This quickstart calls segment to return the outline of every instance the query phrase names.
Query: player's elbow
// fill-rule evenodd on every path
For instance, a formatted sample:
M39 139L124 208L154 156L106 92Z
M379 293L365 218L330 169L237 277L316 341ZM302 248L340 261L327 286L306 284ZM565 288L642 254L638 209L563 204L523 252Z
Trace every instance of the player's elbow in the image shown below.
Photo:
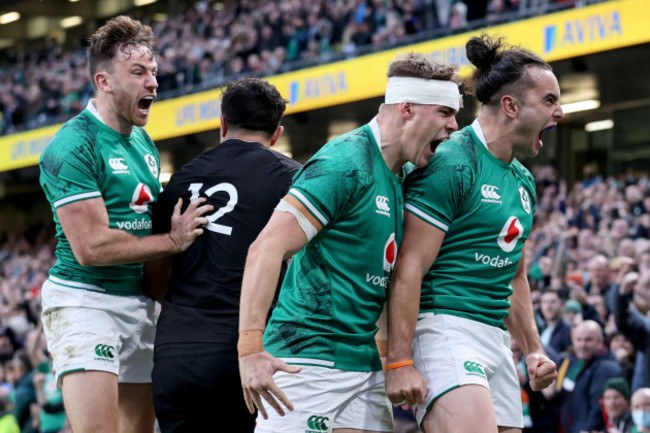
M97 266L97 259L91 252L86 250L78 251L73 251L76 259L80 265L85 266Z
M257 262L263 258L265 251L268 251L268 248L266 248L266 243L264 238L258 235L258 238L250 245L247 256L247 263Z
M98 266L102 264L103 255L98 252L97 248L93 248L89 243L84 244L71 246L74 255L79 264L83 266Z

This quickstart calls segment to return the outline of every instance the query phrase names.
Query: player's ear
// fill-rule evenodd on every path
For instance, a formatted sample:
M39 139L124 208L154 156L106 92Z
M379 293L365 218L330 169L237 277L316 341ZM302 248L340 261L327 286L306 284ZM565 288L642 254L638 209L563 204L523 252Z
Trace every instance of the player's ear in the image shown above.
M510 118L516 118L518 114L519 110L519 101L514 96L510 95L504 95L501 99L501 106L506 115Z
M220 130L220 134L222 139L225 138L226 135L228 130L228 126L223 115L221 115L220 118L221 125Z
M284 127L281 125L276 128L276 129L269 141L269 146L272 147L277 141L280 138L284 131Z
M107 93L111 91L111 87L109 82L109 78L107 73L103 71L96 73L94 77L95 88L100 91Z
M404 120L408 120L414 116L413 106L414 105L408 102L403 102L405 103L399 103L398 106L399 111L402 116Z

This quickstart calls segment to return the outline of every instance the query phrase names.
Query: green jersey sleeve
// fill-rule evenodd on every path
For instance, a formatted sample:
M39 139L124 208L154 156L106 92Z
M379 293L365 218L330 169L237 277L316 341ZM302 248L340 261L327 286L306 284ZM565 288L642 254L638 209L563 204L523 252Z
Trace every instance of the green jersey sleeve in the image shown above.
M85 144L85 137L67 134L66 129L62 129L44 151L40 164L41 175L40 180L43 188L48 199L55 209L65 204L80 200L97 197L102 197L98 183L98 167L93 163L96 159L92 154L91 146ZM57 140L75 144L63 146L56 145Z

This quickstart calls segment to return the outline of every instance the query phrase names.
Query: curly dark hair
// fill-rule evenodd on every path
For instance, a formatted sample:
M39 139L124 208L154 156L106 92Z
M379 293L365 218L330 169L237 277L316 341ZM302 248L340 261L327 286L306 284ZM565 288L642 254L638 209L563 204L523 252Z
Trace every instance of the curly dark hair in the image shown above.
M279 126L286 107L286 102L275 86L262 79L248 77L235 81L228 82L222 95L221 110L228 127L235 130L241 129L254 132L263 132L269 139Z

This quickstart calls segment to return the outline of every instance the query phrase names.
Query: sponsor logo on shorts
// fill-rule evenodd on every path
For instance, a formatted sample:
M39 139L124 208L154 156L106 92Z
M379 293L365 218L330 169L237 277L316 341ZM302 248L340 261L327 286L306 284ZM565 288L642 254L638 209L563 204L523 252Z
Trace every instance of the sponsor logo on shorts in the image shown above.
M377 209L376 208L376 213L384 215L389 217L391 216L390 212L389 201L388 197L377 195L375 201Z
M305 430L305 433L319 433L324 431L328 431L329 427L328 428L327 422L329 422L329 418L323 416L313 415L308 418L307 423L309 429Z
M467 361L464 363L464 367L467 375L471 375L483 377L486 377L483 367L480 363L473 361Z
M502 204L501 196L498 193L499 188L493 185L484 184L481 188L481 194L484 198L480 200L482 202L500 204Z
M114 348L113 346L102 344L97 344L95 347L95 352L97 356L95 360L110 362L114 362L114 353L113 355Z

